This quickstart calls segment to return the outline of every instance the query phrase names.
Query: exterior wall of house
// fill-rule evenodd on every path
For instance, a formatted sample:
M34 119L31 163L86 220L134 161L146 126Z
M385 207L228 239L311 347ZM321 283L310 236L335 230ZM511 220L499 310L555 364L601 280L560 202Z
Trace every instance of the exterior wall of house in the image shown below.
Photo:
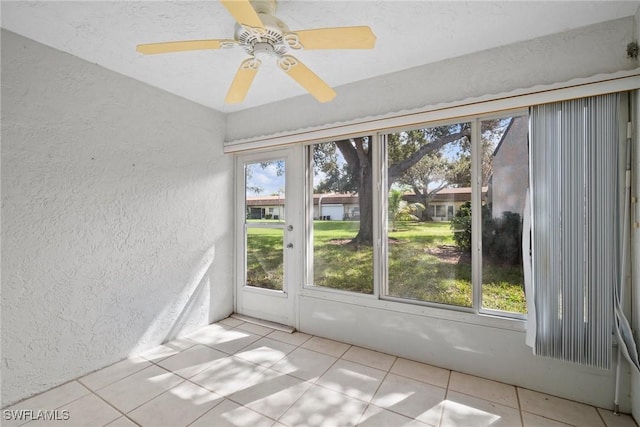
M524 210L526 192L529 180L528 147L527 141L528 135L528 116L514 118L493 159L493 172L488 197L492 207L492 216L499 219L505 211L521 214Z
M221 154L225 125L223 115L82 60L3 30L1 35L2 85L2 135L1 162L2 184L2 402L4 406L113 363L128 356L228 315L232 311L233 219L229 209L219 209L232 201L232 157Z

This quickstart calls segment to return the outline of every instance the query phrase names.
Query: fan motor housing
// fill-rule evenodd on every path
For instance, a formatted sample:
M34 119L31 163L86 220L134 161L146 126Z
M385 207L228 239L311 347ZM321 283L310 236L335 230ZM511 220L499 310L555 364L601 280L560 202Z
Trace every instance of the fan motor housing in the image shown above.
M258 13L261 20L265 28L257 28L236 24L235 38L248 54L254 55L254 49L256 44L267 43L272 46L274 54L279 56L285 54L288 49L287 44L283 42L283 34L289 31L287 25L280 19L272 15L264 13Z

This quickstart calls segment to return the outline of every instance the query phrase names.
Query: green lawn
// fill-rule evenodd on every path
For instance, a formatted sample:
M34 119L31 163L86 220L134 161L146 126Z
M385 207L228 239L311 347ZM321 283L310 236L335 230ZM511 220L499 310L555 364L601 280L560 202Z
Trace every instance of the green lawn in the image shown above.
M404 298L470 307L472 303L471 286L471 261L469 256L461 253L455 248L449 222L432 222L428 223L398 222L397 228L389 233L389 295ZM363 246L355 247L346 243L357 234L358 223L347 221L314 221L314 285L362 293L372 293L373 283L373 252L371 247ZM279 289L282 276L282 230L251 228L248 238L248 284L275 289ZM520 313L526 312L521 267L489 264L485 262L483 269L483 307Z

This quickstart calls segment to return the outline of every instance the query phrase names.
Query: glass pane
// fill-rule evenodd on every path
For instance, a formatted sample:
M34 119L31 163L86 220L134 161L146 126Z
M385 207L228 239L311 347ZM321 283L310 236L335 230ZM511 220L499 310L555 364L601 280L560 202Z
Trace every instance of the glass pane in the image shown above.
M255 228L247 227L247 246L246 285L268 289L283 290L283 247L284 229L280 228Z
M284 160L271 161L248 164L245 166L246 176L245 180L246 184L245 192L246 198L246 217L247 223L256 222L283 222L284 218L285 194L285 164Z
M372 155L369 136L313 145L310 149L313 160L313 264L313 285L369 294L373 292L373 262L372 183L371 179Z
M450 125L388 134L388 183L389 187L388 214L388 295L402 298L468 307L472 305L470 241L471 222L459 219L460 213L471 199L471 127L468 122Z
M283 251L285 199L285 162L280 160L247 164L245 168L245 198L246 252L246 285L268 289L283 290L283 273L284 255Z
M482 217L482 307L490 309L519 313L526 313L522 257L522 224L526 193L529 181L528 142L528 116L506 118L482 122L482 157L483 185L487 185L487 193L483 196Z

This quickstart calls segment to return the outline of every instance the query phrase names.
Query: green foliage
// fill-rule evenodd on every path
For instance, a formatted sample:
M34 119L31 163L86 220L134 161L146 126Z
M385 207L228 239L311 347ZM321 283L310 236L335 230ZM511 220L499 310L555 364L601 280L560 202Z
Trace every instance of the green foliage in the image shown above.
M314 193L324 193L335 192L339 193L356 192L358 191L359 178L357 172L358 165L350 165L345 159L335 142L317 143L313 147L314 174L322 174L323 178L314 189ZM354 140L350 144L357 144Z
M410 222L398 221L396 231L389 233L389 290L391 295L403 298L469 307L472 303L470 257L461 255L455 263L434 255L438 250L447 249L455 254L454 238L448 222ZM369 246L357 246L346 244L358 231L358 223L351 221L315 221L314 226L314 285L355 292L369 294L373 293L373 249ZM281 290L282 276L282 230L251 228L248 238L249 247L247 258L247 281L249 285ZM522 313L526 313L525 300L522 283L522 267L484 261L483 266L482 305L486 308Z
M483 255L490 258L495 262L501 262L511 265L519 265L522 261L522 221L521 217L518 213L510 212L503 212L501 218L492 218L491 215L483 215Z
M453 232L453 239L457 247L462 251L469 253L471 252L472 219L471 214L471 202L466 202L459 208L450 224L451 229Z
M419 221L419 216L420 212L427 208L421 203L409 203L403 200L403 191L395 189L392 189L389 193L388 210L389 208L389 218L392 223L392 229L395 230L396 228L397 221Z
M503 212L501 218L492 218L491 205L483 205L482 210L482 242L483 256L493 261L511 265L519 265L522 261L522 218L518 213L510 212ZM451 227L454 233L454 241L459 249L468 253L471 253L471 236L472 224L470 202L466 202L459 209L451 223Z

